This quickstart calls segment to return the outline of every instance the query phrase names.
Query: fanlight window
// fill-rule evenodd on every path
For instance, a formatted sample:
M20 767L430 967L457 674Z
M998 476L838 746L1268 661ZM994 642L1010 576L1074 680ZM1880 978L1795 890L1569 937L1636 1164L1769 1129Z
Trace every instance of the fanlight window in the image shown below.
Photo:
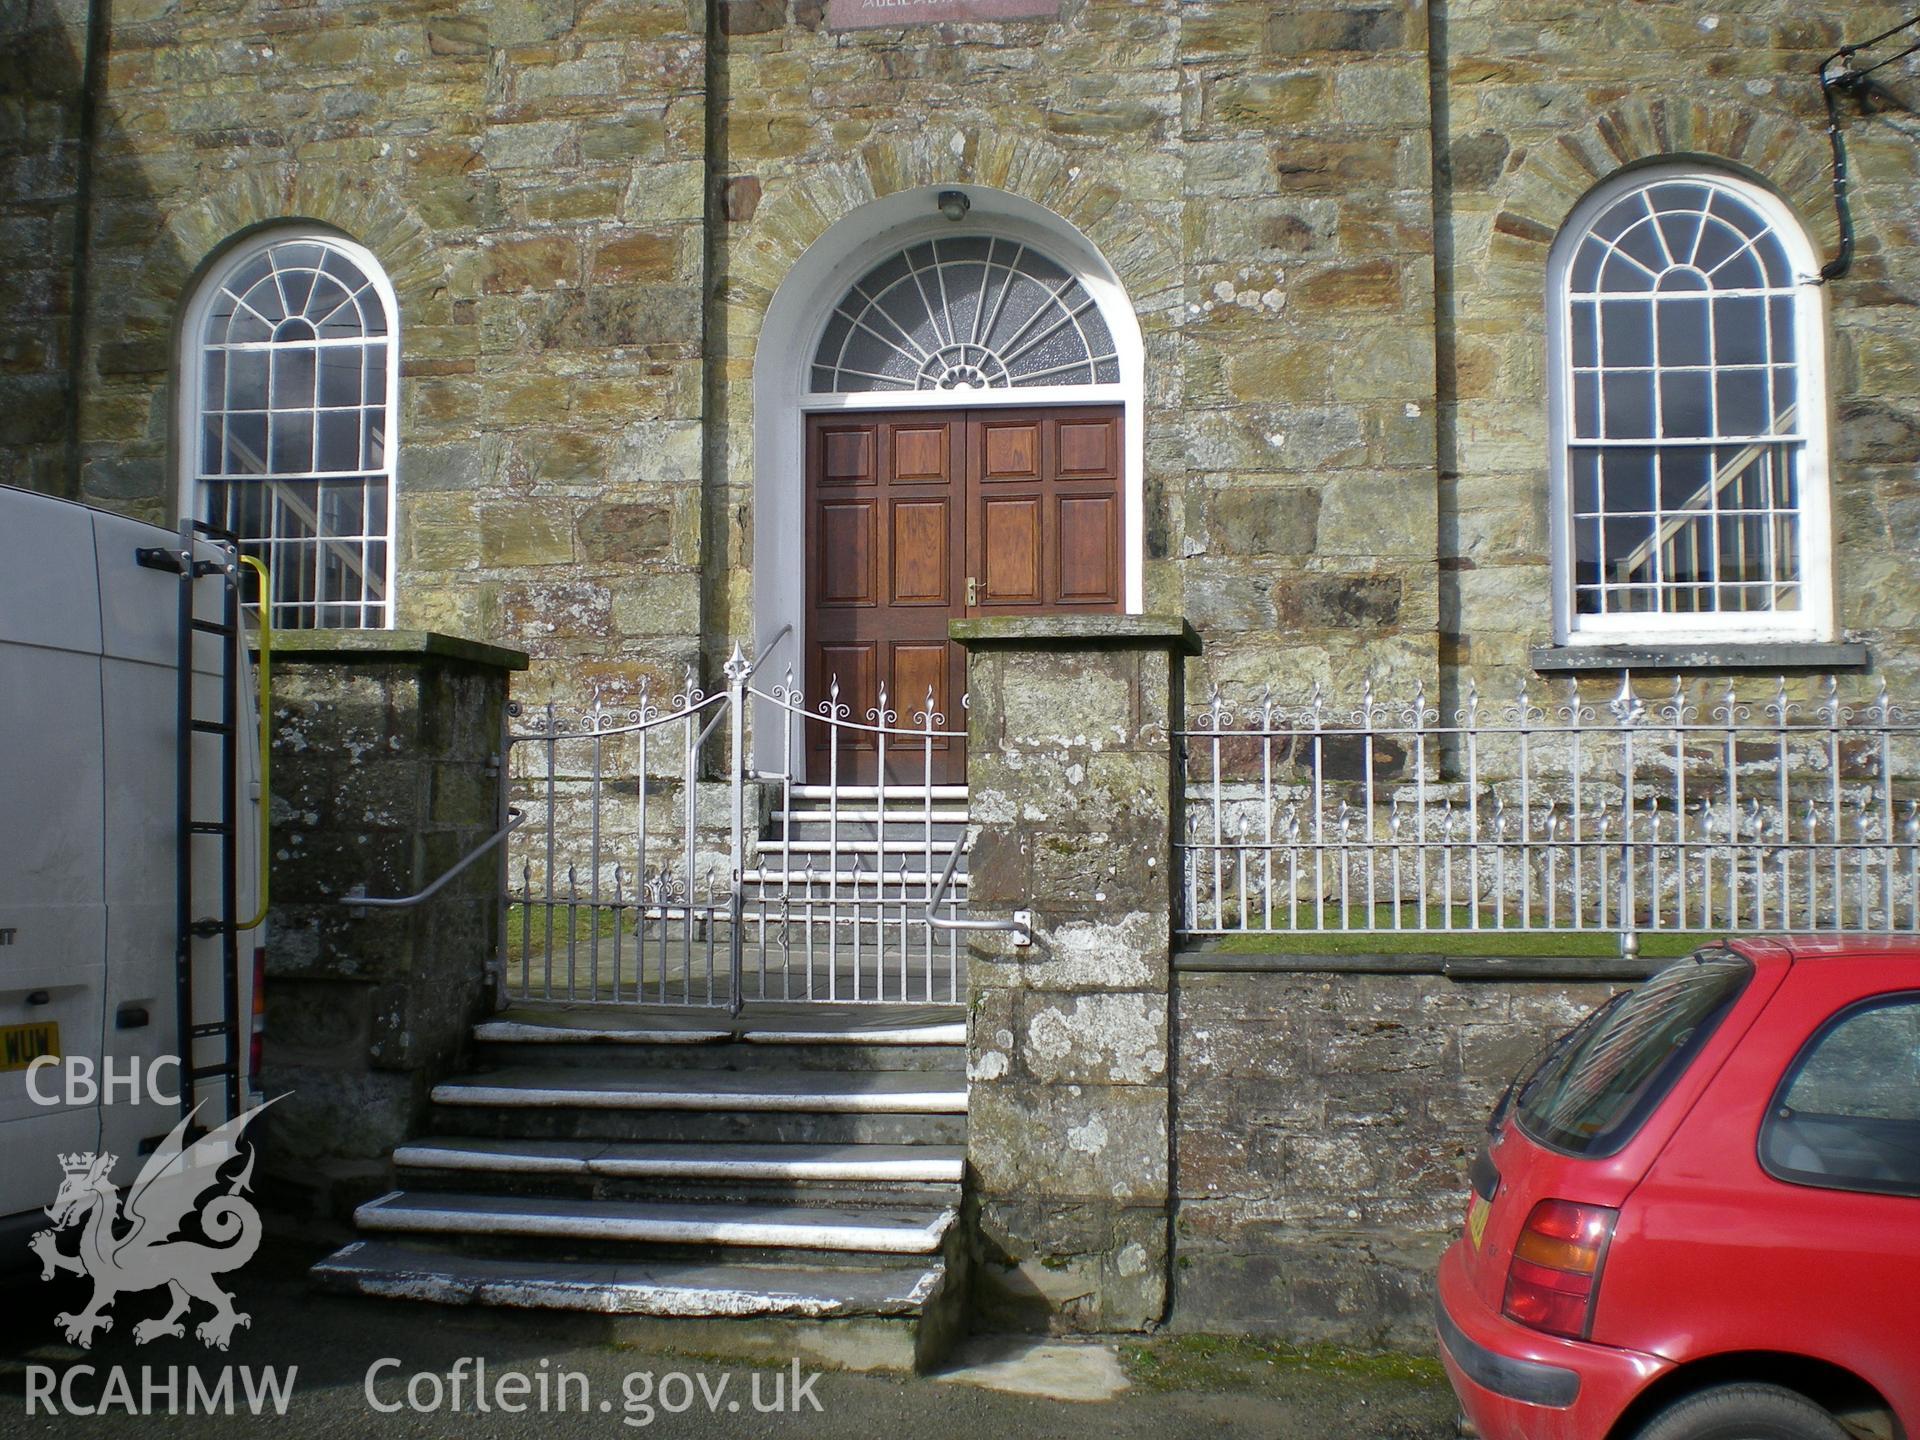
M936 239L913 245L877 266L855 283L832 313L813 361L811 389L818 393L1099 385L1120 381L1115 342L1089 290L1066 269L1022 243L983 235Z
M246 249L209 279L197 332L198 446L193 477L200 516L239 535L244 549L266 562L273 579L271 621L287 628L382 627L391 624L392 425L396 396L391 297L369 254L343 242L301 235Z
M1809 350L1819 348L1803 274L1809 249L1777 207L1753 188L1715 177L1690 174L1629 183L1601 205L1564 255L1560 314L1568 388L1564 419L1564 496L1572 561L1570 629L1697 628L1703 615L1770 629L1806 622L1819 599L1808 594L1808 492L1826 482L1809 464L1809 440L1817 430L1823 397L1808 392Z

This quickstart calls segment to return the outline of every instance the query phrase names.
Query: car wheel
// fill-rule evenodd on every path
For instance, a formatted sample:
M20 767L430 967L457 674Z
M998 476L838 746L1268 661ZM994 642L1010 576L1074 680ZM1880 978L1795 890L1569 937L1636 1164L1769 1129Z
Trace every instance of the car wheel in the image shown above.
M1828 1412L1801 1394L1776 1386L1760 1384L1721 1385L1692 1395L1659 1412L1639 1431L1635 1440L1847 1440L1847 1433Z

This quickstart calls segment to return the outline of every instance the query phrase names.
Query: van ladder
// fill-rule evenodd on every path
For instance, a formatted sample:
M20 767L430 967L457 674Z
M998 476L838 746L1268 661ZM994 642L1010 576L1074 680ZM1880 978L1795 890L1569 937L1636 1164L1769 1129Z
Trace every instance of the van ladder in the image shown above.
M201 1082L224 1079L228 1119L240 1114L238 851L238 681L241 652L241 598L237 537L195 520L181 525L178 550L142 547L135 552L139 564L179 575L176 782L176 997L182 1072L180 1103L183 1116L192 1114ZM222 948L221 1019L194 1024L194 952L196 940L218 939ZM221 771L219 819L204 819L194 813L195 739L201 735L217 736ZM195 705L196 636L204 634L219 638L220 716L216 719L198 715ZM217 913L197 916L194 903L195 843L205 837L219 841ZM202 619L198 600L203 580L220 585L219 620ZM224 553L217 561L196 560L196 540L211 539ZM201 1041L217 1042L220 1057L211 1063L198 1063Z

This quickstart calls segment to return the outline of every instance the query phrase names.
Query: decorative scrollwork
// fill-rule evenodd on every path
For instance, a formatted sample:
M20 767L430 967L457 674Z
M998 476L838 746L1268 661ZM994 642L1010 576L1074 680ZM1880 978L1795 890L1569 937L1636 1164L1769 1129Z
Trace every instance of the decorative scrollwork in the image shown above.
M913 712L912 717L916 724L924 731L933 732L945 723L945 717L936 707L936 697L934 689L930 684L926 693L924 708Z
M851 718L851 705L840 701L840 683L836 674L830 678L829 698L818 702L816 708L818 713L830 720L847 720Z

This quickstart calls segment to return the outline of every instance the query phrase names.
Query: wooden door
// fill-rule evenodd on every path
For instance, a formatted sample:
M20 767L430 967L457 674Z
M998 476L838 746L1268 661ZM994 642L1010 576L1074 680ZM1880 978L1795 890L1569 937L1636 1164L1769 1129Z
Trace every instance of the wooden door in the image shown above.
M809 416L807 427L808 627L806 693L810 706L827 699L836 678L849 721L868 724L883 682L896 727L914 729L931 690L942 729L964 731L965 655L947 639L948 620L965 615L1116 611L1121 607L1121 413L1118 407L841 413ZM870 734L840 730L839 777L846 783L873 783L876 747ZM888 783L916 783L926 774L922 747L889 739ZM965 782L964 742L941 740L934 747L934 783ZM809 779L824 781L830 766L828 726L809 725Z

